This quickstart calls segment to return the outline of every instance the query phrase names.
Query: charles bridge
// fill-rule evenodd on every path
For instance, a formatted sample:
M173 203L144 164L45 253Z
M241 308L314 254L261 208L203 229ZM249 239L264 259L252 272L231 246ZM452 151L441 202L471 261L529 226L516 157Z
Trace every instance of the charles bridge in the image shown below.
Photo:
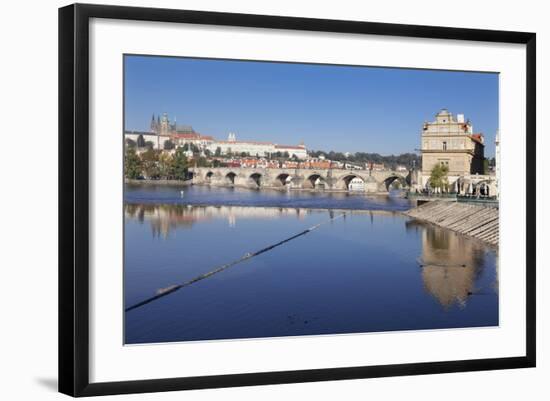
M411 173L407 171L394 171L388 170L378 171L335 169L308 169L274 168L240 168L220 167L216 168L200 167L189 168L193 184L221 186L233 186L253 188L276 188L315 189L336 190L345 191L358 188L366 192L387 192L396 179L402 188L409 188L411 183Z

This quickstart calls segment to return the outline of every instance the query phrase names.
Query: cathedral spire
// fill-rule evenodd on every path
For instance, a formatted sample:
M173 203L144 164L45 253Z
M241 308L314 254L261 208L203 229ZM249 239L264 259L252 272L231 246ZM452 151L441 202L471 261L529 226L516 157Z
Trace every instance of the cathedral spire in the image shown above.
M154 113L153 113L150 126L150 131L154 133L156 132L156 128L155 119Z

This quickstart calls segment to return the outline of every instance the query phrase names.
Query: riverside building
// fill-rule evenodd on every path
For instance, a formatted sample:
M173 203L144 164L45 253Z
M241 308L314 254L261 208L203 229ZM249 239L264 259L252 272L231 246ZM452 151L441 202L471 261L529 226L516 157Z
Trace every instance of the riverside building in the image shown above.
M424 122L421 138L422 168L420 176L420 185L424 188L428 188L432 169L438 164L448 166L448 180L450 185L456 192L460 192L460 184L467 177L484 175L484 139L483 134L474 132L472 123L461 114L454 116L447 109L442 109L435 117L435 122Z

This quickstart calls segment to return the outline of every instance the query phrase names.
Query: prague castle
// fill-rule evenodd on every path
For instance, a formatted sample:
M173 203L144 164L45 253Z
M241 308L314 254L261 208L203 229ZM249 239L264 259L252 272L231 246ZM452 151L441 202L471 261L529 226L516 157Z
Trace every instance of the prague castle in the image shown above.
M125 141L129 140L137 142L140 136L144 141L153 143L153 149L166 149L167 142L171 142L176 148L188 144L194 144L201 152L208 151L214 155L235 155L245 153L251 156L265 157L277 153L288 153L289 157L295 157L299 159L303 159L307 158L307 150L304 144L296 145L283 145L270 142L246 141L238 141L234 133L229 133L227 141L218 140L210 136L201 134L195 131L191 126L183 125L179 125L174 122L170 122L168 116L165 112L162 116L152 116L150 127L150 131L146 132L134 131L125 131Z

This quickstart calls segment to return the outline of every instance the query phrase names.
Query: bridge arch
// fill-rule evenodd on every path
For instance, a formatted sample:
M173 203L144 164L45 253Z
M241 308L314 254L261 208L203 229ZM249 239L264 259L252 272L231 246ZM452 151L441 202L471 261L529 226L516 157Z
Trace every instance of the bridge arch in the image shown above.
M282 173L278 175L275 180L274 183L275 186L290 186L293 178L290 174L286 173Z
M260 188L262 183L262 174L261 174L257 172L253 172L249 177L248 181L249 185L250 185L255 188Z
M225 180L227 184L231 185L235 185L235 181L237 174L231 171L225 175Z
M472 193L474 189L474 186L471 180L463 176L460 176L455 182L452 187L455 192L462 195Z
M386 188L388 191L393 187L403 188L407 188L408 187L408 183L405 177L400 176L394 174L384 179L384 184Z
M308 176L304 181L302 186L306 189L325 189L325 188L327 184L325 179L321 174L317 173L313 173Z
M489 180L484 180L474 184L474 194L478 196L484 197L488 197L494 195L492 192L490 182Z
M205 181L209 183L210 181L211 183L212 178L214 175L215 174L211 171L208 171L205 176Z
M342 189L350 191L366 191L366 180L360 175L351 173L341 177L336 185L338 189Z

